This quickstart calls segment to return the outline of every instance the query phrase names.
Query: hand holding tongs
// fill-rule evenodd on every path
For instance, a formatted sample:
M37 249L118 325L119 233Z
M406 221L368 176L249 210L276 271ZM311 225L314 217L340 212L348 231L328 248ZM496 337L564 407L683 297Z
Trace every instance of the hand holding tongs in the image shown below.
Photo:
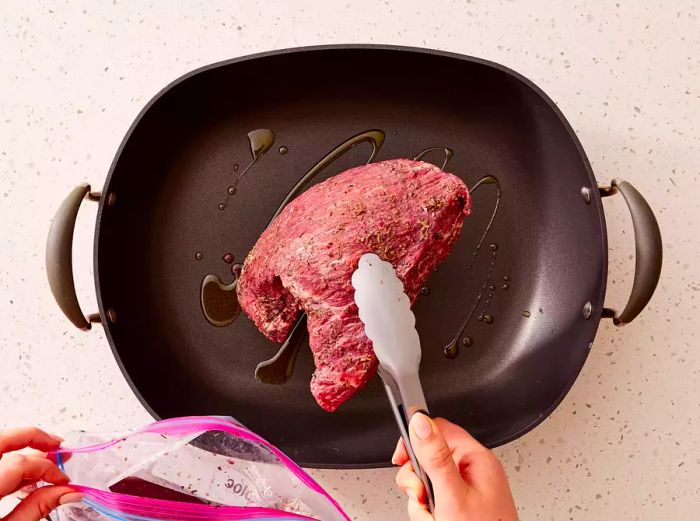
M416 458L409 436L409 422L414 413L419 412L429 414L419 377L419 368L421 356L420 340L415 329L415 317L411 311L409 298L404 292L404 287L391 264L370 253L362 256L357 269L352 276L352 284L355 289L355 301L358 307L360 319L365 327L365 333L371 341L380 366L379 371L392 407L401 435L414 470L425 485L429 511L434 511L433 491L429 479Z

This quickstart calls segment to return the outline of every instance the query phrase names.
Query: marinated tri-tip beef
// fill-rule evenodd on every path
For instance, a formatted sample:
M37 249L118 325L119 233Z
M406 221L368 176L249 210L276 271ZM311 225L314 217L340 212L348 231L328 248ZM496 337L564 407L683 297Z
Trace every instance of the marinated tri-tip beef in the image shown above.
M429 163L402 159L395 159L353 168L312 187L292 201L265 230L245 261L237 288L240 305L264 335L274 342L284 342L303 310L308 316L309 341L316 367L311 383L311 391L321 407L330 412L357 393L376 372L377 361L358 315L351 278L362 254L372 252L393 264L413 303L422 284L449 253L461 230L464 217L469 214L471 203L466 186L460 179Z

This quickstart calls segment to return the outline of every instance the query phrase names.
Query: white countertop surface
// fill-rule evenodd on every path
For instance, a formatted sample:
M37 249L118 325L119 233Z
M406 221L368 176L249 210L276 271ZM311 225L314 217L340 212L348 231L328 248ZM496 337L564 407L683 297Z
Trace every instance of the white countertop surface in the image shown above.
M700 197L700 4L694 1L453 1L265 2L7 1L0 3L0 307L0 428L34 423L58 433L77 428L96 430L138 426L151 420L123 379L99 326L85 334L74 329L59 311L49 292L44 265L44 244L52 214L70 189L84 180L101 187L116 149L137 113L156 92L181 74L215 61L266 50L324 43L386 43L436 48L477 56L505 64L533 80L555 100L578 133L600 182L616 177L632 181L656 210L665 243L663 279L650 305L635 322L621 330L604 320L585 366L571 392L549 420L524 437L496 451L507 469L523 520L695 520L700 509L700 392L699 233ZM312 471L357 520L405 518L404 502L393 483L394 469L358 471ZM633 272L632 224L620 196L605 200L610 246L610 277L606 305L620 306L627 297ZM74 250L77 288L84 310L96 310L91 259L95 205L84 205L79 217Z

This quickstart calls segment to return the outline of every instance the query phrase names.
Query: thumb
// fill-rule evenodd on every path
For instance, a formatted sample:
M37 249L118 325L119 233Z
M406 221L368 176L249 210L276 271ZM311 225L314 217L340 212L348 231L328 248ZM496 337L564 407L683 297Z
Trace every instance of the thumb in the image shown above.
M79 501L82 499L82 494L75 492L75 490L65 486L45 486L34 491L21 501L3 521L39 521L44 518L59 505Z
M417 459L432 482L436 495L436 502L442 498L459 495L462 491L465 484L454 462L451 450L442 434L433 421L427 416L421 413L415 413L409 422L411 443Z

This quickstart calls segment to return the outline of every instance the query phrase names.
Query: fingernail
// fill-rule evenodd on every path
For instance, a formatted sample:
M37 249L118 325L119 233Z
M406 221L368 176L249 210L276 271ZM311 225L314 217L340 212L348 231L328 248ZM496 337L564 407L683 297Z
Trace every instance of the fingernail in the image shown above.
M62 505L72 503L80 502L83 498L83 494L79 492L72 492L64 495L60 497L59 502Z
M414 490L412 489L408 489L407 491L407 495L409 498L410 499L417 502L418 500L417 496Z
M63 442L65 440L59 436L51 434L49 434L49 437L59 443L59 444Z
M432 427L431 422L428 417L421 413L417 413L411 418L410 425L413 431L418 438L424 440L428 439L432 434Z

